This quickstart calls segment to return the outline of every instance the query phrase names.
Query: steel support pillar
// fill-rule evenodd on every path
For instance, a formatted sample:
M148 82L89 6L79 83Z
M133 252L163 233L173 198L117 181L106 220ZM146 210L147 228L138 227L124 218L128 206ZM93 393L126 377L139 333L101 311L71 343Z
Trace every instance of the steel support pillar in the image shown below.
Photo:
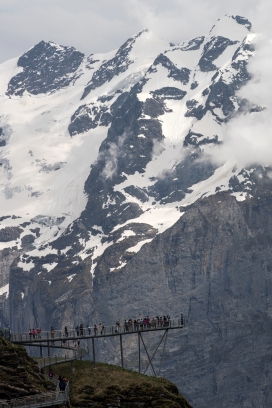
M121 360L121 364L122 368L124 368L123 353L122 337L122 336L121 334L120 337L120 346Z
M92 338L92 344L93 356L94 368L96 368L96 364L95 353L95 349L94 338Z
M141 371L141 364L140 351L141 353L140 346L140 340L141 340L140 336L140 332L138 332L138 354L139 352L138 357L139 374Z

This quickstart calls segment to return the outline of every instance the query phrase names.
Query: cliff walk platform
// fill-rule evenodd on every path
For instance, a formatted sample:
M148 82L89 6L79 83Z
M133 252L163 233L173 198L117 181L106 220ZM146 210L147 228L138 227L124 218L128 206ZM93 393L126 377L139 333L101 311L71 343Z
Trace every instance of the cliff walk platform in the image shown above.
M87 356L86 347L81 347L82 340L90 339L92 343L92 359L94 363L94 367L96 367L96 359L95 342L99 339L111 338L119 336L120 346L120 353L121 365L124 369L123 344L123 336L134 335L138 335L138 371L142 373L141 352L144 351L148 360L148 366L143 370L145 374L150 366L155 377L160 374L161 363L157 375L153 361L162 343L163 347L161 362L165 352L166 344L169 331L184 329L185 326L183 318L170 320L158 322L154 320L147 324L138 324L134 322L127 322L124 324L118 324L107 326L102 325L85 328L81 326L74 329L41 331L39 334L34 335L29 332L19 333L9 333L9 340L14 343L21 344L25 346L35 346L40 348L40 362L43 357L42 348L47 348L47 361L52 362L51 364L60 364L61 362L70 361ZM153 334L161 332L162 336L154 351L148 352L143 334L148 333ZM50 350L55 348L70 349L78 350L76 357L69 355L50 357L51 352ZM51 365L48 362L47 366Z
M66 331L64 330L57 330L41 331L41 333L34 336L28 332L18 333L14 333L10 332L9 336L9 340L14 343L22 344L35 345L32 343L41 343L50 341L52 343L61 341L63 342L76 341L80 341L80 339L96 338L117 336L124 335L129 335L134 333L138 333L181 329L185 327L184 320L178 319L170 320L161 324L160 323L140 325L135 325L134 323L125 325L125 324L105 326L101 327L97 326L96 331L94 326L89 328L70 329Z

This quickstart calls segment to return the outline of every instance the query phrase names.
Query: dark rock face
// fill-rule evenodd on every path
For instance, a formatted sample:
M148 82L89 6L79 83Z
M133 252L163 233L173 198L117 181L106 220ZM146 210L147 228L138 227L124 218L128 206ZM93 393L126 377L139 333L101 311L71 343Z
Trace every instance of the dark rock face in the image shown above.
M122 220L122 222L140 215L142 211L136 203L126 203L125 197L121 193L113 191L113 186L117 183L122 181L126 178L122 173L133 174L137 171L142 174L147 163L151 160L153 147L155 142L159 142L163 140L161 125L157 118L164 113L164 109L161 103L151 98L147 99L145 103L140 102L137 97L137 92L140 86L136 84L128 94L120 96L112 106L111 111L114 116L106 138L101 145L99 158L97 162L93 167L85 185L85 189L89 197L86 208L81 217L83 224L89 228L95 225L101 225L104 232L109 231ZM150 116L150 119L141 119L142 114ZM108 201L109 205L105 205Z
M216 166L207 161L203 158L199 149L194 149L187 156L176 165L172 171L166 171L163 175L153 186L149 188L148 193L162 204L164 204L182 200L187 192L188 192L191 186L210 177L214 172Z
M71 136L88 131L88 130L93 129L100 125L101 126L107 126L111 123L112 117L107 106L93 106L81 105L77 110L71 117L71 122L68 128L68 130Z
M203 71L204 72L216 70L217 68L213 63L213 61L219 57L225 50L228 46L238 43L238 41L232 41L226 38L219 36L215 37L212 37L210 41L205 44L204 47L203 53L199 62L199 66L202 72Z
M211 408L223 407L226 400L238 408L247 402L257 407L271 406L272 396L269 386L265 379L271 375L270 352L272 329L270 291L272 287L271 271L272 267L272 213L271 179L267 178L263 188L259 188L257 197L240 203L226 192L199 201L185 209L185 213L175 225L146 245L132 258L127 266L117 273L108 272L106 257L101 261L92 285L88 269L89 259L84 264L75 266L75 277L71 284L64 280L70 270L59 269L50 275L51 285L39 278L36 273L27 273L14 269L11 275L11 282L15 289L20 275L20 290L24 286L30 289L35 303L24 304L24 308L11 310L24 325L23 312L28 324L33 306L41 320L44 316L43 325L48 328L52 322L57 327L61 327L64 315L69 310L81 321L101 321L110 324L118 317L123 318L145 315L149 312L176 316L181 310L186 318L187 329L174 337L169 343L170 350L162 374L176 383L195 407L206 408L208 403ZM109 359L109 348L106 355L101 348L98 352L101 359ZM131 367L138 360L132 351L130 361ZM15 290L10 303L15 305ZM113 348L112 362L117 355ZM241 389L243 389L243 398L241 402ZM113 347L108 342L107 347ZM259 393L261 387L264 393Z
M93 90L101 86L106 82L111 80L114 76L118 76L120 73L125 72L133 61L129 58L129 54L132 49L133 45L139 36L140 37L147 30L144 30L132 38L128 39L119 49L116 54L114 58L113 58L101 65L101 67L96 71L95 71L91 80L85 89L81 99L83 99Z
M223 407L226 400L231 401L231 406L240 407L247 402L253 406L262 407L270 406L272 401L272 393L265 378L271 375L270 350L272 327L270 290L272 286L272 256L271 213L272 197L270 192L258 198L240 203L226 193L221 194L199 201L187 209L182 218L171 228L143 248L119 274L110 274L102 280L100 272L95 278L93 294L97 300L96 310L101 310L100 319L114 319L114 316L132 316L144 314L152 309L152 313L163 312L167 305L167 312L175 315L179 309L185 314L188 327L184 333L180 333L171 345L179 344L178 349L168 356L164 375L177 383L195 407ZM241 401L241 386L245 392ZM260 395L259 390L261 386L264 392Z
M7 242L15 240L20 237L20 235L23 231L23 229L21 229L18 227L7 227L0 230L0 242Z
M168 99L181 100L183 99L186 94L186 91L180 90L179 88L173 87L164 87L152 92L151 93L154 99L157 99L163 101Z
M165 55L164 54L160 54L155 60L153 64L150 68L148 72L155 72L157 71L156 66L161 65L168 70L168 78L172 78L176 81L180 82L185 85L189 82L190 73L191 71L187 68L177 68L173 62Z
M80 65L85 55L76 50L72 47L57 46L55 43L42 41L20 57L18 61L18 67L22 67L23 71L12 78L8 85L7 95L11 95L22 96L25 90L34 95L44 93L53 92L59 89L67 86L78 78L76 72Z
M217 72L212 78L212 84L201 93L207 97L204 105L195 100L190 100L186 102L188 109L184 116L194 117L200 121L209 110L212 113L218 123L230 120L236 112L234 102L236 101L241 108L243 107L245 102L236 96L236 92L249 81L251 77L247 70L248 59L252 56L254 50L251 45L246 44L244 40L240 47L239 46L233 56L231 66L234 70L231 80L226 82L221 73ZM217 108L221 109L225 118L221 118L213 111ZM190 134L184 143L188 143L191 138ZM222 44L223 48L228 43L223 41ZM208 142L213 139L212 134ZM256 107L261 111L262 107ZM193 144L199 144L195 140ZM243 54L243 59L240 58ZM247 58L244 57L246 53Z
M244 25L250 32L250 30L252 26L252 25L249 21L249 20L241 16L237 16L239 15L235 16L232 16L233 19L239 24Z
M196 132L189 131L184 140L184 146L188 146L189 145L194 146L198 146L205 145L210 143L214 144L218 144L219 143L217 134L214 136L209 138L207 137L203 137L203 135L199 133L194 133Z
M172 49L165 52L165 53L169 53L177 50L186 51L191 51L198 50L204 41L205 37L203 36L199 37L197 37L193 39L188 41L189 42L184 42L177 46L174 45L176 44L172 44ZM171 47L171 44L170 45Z

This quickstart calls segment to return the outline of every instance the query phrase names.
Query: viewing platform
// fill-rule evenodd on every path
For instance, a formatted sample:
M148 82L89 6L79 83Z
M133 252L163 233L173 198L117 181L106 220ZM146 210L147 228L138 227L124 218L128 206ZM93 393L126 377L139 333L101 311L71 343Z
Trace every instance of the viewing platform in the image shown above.
M89 328L67 330L67 333L63 330L43 331L39 334L35 334L35 337L28 332L18 333L9 332L9 340L14 343L24 344L50 342L77 340L83 339L94 338L108 337L124 335L129 335L134 333L153 332L165 330L172 330L181 329L185 327L184 321L180 319L174 319L166 322L153 324L139 325L131 324L133 325L128 325L120 324L120 326L114 325L108 326L104 326L103 330L97 325L97 332L95 332L94 327Z

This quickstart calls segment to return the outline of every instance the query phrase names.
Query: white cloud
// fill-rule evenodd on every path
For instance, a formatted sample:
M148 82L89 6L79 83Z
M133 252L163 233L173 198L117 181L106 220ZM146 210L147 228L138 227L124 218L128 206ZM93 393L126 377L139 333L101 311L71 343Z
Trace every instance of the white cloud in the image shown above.
M193 0L189 2L185 0L102 0L97 1L81 0L76 1L68 0L0 0L0 32L1 38L0 51L1 61L20 55L29 48L42 40L50 40L63 45L72 45L86 54L109 51L118 48L129 37L144 28L148 28L159 36L173 42L178 42L199 35L205 35L218 18L226 14L242 15L250 19L257 28L261 27L263 32L271 32L270 18L272 9L271 1L263 0L257 2L253 0L215 0Z
M272 43L271 39L264 35L257 35L255 41L256 55L249 60L248 69L253 78L239 91L239 96L246 99L259 106L266 108L261 112L242 114L228 122L226 127L224 137L224 144L215 150L215 156L219 161L229 159L234 160L242 166L246 166L258 163L267 166L272 165L272 102L270 90L272 87Z

